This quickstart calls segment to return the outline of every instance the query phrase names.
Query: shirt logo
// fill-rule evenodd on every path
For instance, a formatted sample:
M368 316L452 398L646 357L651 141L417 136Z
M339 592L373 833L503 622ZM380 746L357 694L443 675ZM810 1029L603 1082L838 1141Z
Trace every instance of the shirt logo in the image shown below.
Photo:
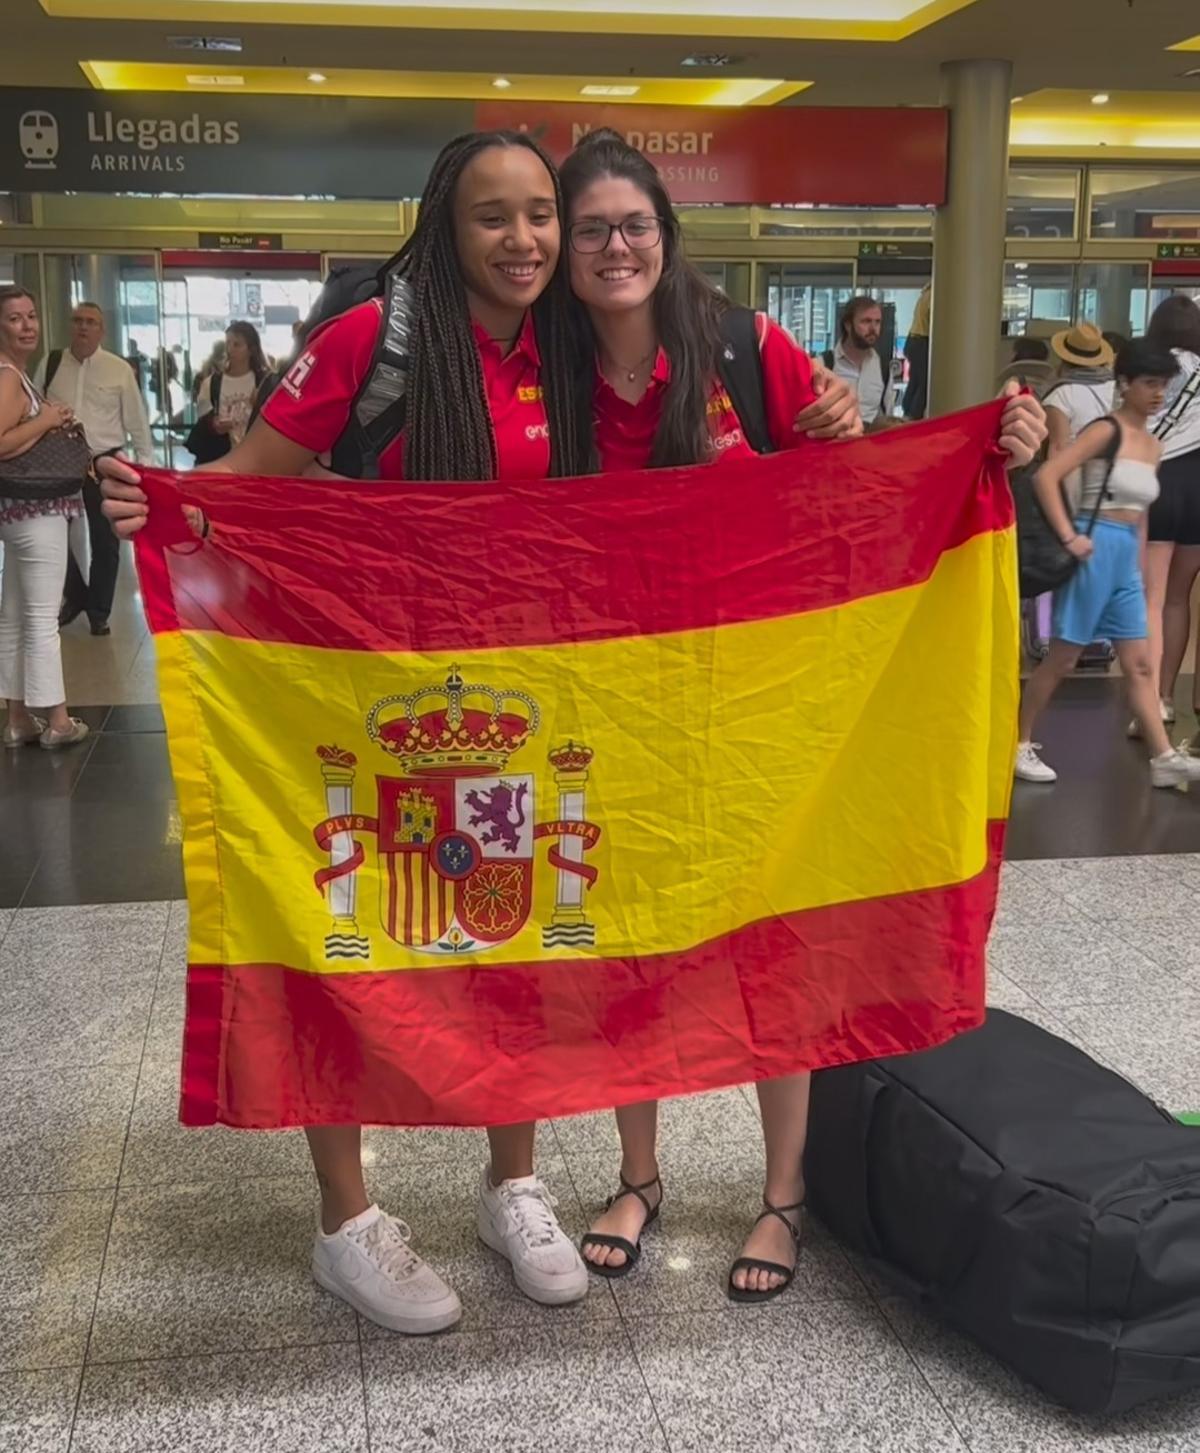
M522 403L533 403L541 401L543 397L543 389L539 386L520 386L518 389L518 400Z
M525 428L525 437L531 441L549 439L549 427L548 422L536 425L530 425Z
M312 352L305 352L295 362L281 381L281 385L293 398L300 399L304 385L318 361Z

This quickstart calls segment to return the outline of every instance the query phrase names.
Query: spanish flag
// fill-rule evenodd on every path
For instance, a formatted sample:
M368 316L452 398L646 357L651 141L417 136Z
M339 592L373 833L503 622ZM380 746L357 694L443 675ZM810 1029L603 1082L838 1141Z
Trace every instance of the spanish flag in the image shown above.
M515 1122L702 1090L935 1045L982 1021L985 960L1010 784L1019 685L1013 507L996 441L1000 403L876 437L714 467L504 484L346 483L148 473L151 516L137 549L182 812L191 927L182 1092L184 1123L268 1127L344 1122L469 1125ZM213 527L202 547L184 529L180 502L200 504Z

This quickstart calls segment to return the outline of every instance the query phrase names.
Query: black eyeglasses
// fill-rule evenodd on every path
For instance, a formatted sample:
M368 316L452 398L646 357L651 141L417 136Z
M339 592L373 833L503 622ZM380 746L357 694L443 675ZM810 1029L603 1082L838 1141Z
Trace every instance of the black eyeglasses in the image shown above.
M662 236L662 222L658 216L638 215L626 219L620 223L610 224L599 219L584 219L572 224L569 230L570 244L576 252L588 254L601 253L608 248L614 233L620 233L626 245L633 251L648 250L657 245Z

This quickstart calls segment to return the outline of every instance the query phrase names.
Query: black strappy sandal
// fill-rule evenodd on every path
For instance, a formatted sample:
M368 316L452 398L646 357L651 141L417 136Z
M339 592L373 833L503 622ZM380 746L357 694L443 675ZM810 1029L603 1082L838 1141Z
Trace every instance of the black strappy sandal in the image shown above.
M789 1268L781 1264L757 1258L740 1257L731 1266L726 1295L732 1300L741 1303L764 1303L777 1297L789 1288L795 1278L796 1266ZM804 1202L777 1208L764 1198L765 1210L756 1218L755 1226L771 1215L782 1221L791 1234L796 1250L797 1266L802 1245L806 1206ZM784 1277L783 1281L773 1289L763 1291L737 1287L733 1278L739 1270L760 1270ZM789 1220L787 1213L799 1212L796 1224Z
M623 1264L616 1266L594 1264L584 1256L585 1264L591 1272L609 1279L619 1279L633 1270L641 1256L641 1237L658 1219L662 1201L661 1176L639 1186L630 1185L622 1175L620 1179L621 1189L607 1200L604 1210L609 1210L621 1198L632 1195L641 1201L647 1212L637 1243L632 1243L626 1238L612 1234L588 1232L581 1239L581 1251L593 1246L622 1251L626 1258ZM652 1205L644 1193L656 1186L660 1189L658 1205Z

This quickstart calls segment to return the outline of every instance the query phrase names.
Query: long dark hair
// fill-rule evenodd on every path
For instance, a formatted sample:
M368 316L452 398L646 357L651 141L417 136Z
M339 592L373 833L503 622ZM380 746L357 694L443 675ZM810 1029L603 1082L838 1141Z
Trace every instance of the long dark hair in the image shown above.
M527 135L509 130L461 134L442 149L426 181L415 230L397 254L385 264L380 276L399 266L412 289L414 323L407 388L410 405L405 452L405 477L416 480L483 480L496 478L497 464L494 434L455 240L454 193L464 168L475 156L492 147L524 147L542 160L552 180L561 224L564 213L556 170L545 152ZM561 265L531 309L541 361L541 383L550 436L551 476L584 473L587 457L581 447L573 381L576 371L569 282Z
M1152 314L1145 336L1161 348L1178 349L1200 354L1200 306L1185 293L1174 293L1161 302Z
M653 165L614 131L603 128L584 137L559 170L569 233L572 206L589 186L606 177L628 180L645 193L662 224L663 270L652 300L657 335L670 363L671 372L651 461L651 467L693 464L711 457L711 439L706 410L721 351L720 322L729 302L685 256L680 226L668 193ZM595 339L589 322L583 325L589 358L594 354ZM594 443L588 408L588 451L594 462ZM585 376L589 397L595 374Z
M258 330L253 324L245 321L234 321L225 330L227 338L230 334L241 339L248 347L251 369L259 385L272 370L264 350Z

